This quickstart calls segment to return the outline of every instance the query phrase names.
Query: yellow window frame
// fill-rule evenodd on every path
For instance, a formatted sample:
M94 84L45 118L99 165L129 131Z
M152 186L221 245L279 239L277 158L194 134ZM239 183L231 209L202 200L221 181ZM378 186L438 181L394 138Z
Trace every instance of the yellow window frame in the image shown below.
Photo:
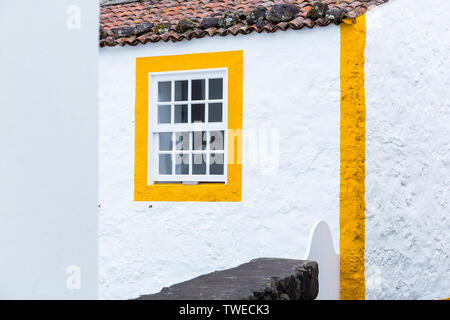
M134 201L241 201L242 179L242 125L243 103L243 51L238 51L219 52L150 57L136 58L136 89L135 112L135 150ZM227 171L227 184L211 183L201 183L197 185L191 185L162 183L147 185L148 165L149 96L149 73L156 72L181 71L205 69L216 69L225 67L228 71L228 120Z

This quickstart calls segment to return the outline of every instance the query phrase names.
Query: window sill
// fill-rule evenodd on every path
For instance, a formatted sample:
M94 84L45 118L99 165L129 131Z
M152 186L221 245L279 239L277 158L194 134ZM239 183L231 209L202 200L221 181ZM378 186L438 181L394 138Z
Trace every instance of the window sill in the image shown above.
M241 201L241 188L240 184L236 186L230 185L226 185L223 183L206 182L195 185L190 185L179 183L158 183L151 185L147 185L142 191L138 190L135 190L135 201L165 201L169 202L180 201L203 202L211 202L224 201L237 202Z

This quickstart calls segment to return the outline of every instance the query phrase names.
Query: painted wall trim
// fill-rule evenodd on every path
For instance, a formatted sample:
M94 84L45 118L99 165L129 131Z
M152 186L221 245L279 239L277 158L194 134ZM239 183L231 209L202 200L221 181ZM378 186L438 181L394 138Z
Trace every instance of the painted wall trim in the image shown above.
M340 141L340 272L340 298L344 300L365 300L364 252L365 248L365 125L366 112L365 101L364 73L366 30L365 14L357 18L345 20L340 29L341 38L340 69L341 98Z
M134 201L232 201L237 202L241 201L242 180L242 143L238 143L242 133L243 95L243 51L227 51L219 52L164 56L144 57L136 59L136 91L135 114L135 164ZM148 129L149 73L160 72L195 70L213 69L226 68L228 72L228 147L227 184L209 183L204 183L197 185L169 184L165 183L148 185L147 181L148 167ZM234 143L237 138L238 142Z

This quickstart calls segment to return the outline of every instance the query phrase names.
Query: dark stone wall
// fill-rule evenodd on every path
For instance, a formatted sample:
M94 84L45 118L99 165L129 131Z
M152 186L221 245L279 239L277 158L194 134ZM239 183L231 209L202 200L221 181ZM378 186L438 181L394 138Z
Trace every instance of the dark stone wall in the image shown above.
M287 259L265 258L251 260L251 261L234 268L203 275L188 281L164 288L160 293L141 296L137 300L254 300L314 300L318 294L318 263L311 261L307 261Z

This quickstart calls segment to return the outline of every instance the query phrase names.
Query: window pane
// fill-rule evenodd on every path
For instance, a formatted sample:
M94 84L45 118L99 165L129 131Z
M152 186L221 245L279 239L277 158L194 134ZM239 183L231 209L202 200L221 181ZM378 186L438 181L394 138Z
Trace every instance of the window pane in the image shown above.
M171 123L171 106L169 105L159 105L158 108L158 123L160 124L164 124Z
M175 105L175 119L175 123L187 123L188 121L188 105L186 104L182 105Z
M163 82L158 82L158 101L161 102L167 102L171 101L171 83L170 81L167 81Z
M191 122L195 123L196 122L205 122L205 104L192 104L191 115Z
M222 103L211 103L209 104L208 117L208 122L222 122Z
M206 148L206 132L204 131L197 131L193 132L193 146L194 150L205 150Z
M176 174L184 175L188 175L189 173L189 154L178 154L176 155L175 170Z
M171 154L160 154L159 157L159 174L163 175L172 174L172 158Z
M210 150L224 150L224 131L211 131L210 134Z
M193 170L192 174L197 175L201 175L206 174L206 154L193 154L192 157L193 164L192 169Z
M188 99L188 81L186 80L182 80L184 81L175 81L175 101L187 101Z
M176 133L176 150L189 150L189 142L190 132L183 132L179 133Z
M205 100L205 80L203 79L201 80L192 80L192 100Z
M209 82L209 99L222 99L223 97L223 79L210 79Z
M223 175L224 173L224 155L222 154L216 154L212 153L210 156L210 174L213 175Z
M172 133L170 132L162 132L164 133L159 133L159 150L162 151L168 151L172 150Z

